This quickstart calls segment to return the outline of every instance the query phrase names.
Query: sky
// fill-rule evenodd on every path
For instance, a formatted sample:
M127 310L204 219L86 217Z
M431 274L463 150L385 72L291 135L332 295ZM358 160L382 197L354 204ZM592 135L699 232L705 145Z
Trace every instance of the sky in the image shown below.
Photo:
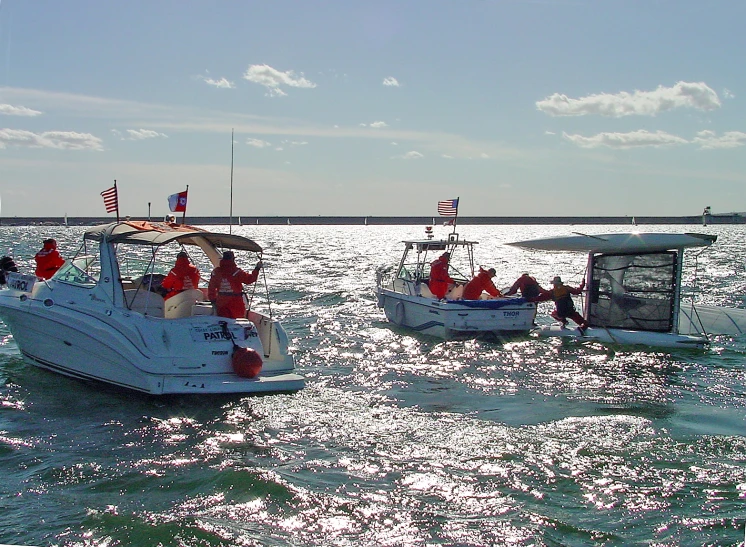
M120 215L163 217L168 211L168 196L189 188L187 216L293 216L437 216L437 201L459 197L459 216L515 216L698 215L709 205L714 213L746 211L746 32L746 1L728 0L322 0L311 1L191 0L0 0L0 216L106 216L101 192L118 183Z

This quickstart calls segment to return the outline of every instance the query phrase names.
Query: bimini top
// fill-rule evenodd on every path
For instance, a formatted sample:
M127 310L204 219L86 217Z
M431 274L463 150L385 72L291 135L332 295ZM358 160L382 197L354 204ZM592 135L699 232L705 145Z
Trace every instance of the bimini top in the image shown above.
M669 233L628 233L589 235L576 233L574 236L556 237L523 241L508 243L508 245L530 249L553 251L581 251L591 253L633 253L656 252L693 247L703 247L711 245L718 239L716 235L688 233L681 234Z
M199 241L205 241L214 247L258 252L262 252L262 247L252 240L238 235L211 232L192 226L157 222L137 221L127 221L91 227L84 232L84 240L100 241L105 240L111 243L121 243L159 246L175 241L185 245L197 245Z

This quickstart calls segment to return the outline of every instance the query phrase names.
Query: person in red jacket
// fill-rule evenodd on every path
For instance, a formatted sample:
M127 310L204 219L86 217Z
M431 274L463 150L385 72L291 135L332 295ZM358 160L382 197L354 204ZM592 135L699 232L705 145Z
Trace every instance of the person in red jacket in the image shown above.
M587 327L587 322L576 310L572 299L572 295L578 295L583 292L585 285L585 280L576 288L571 287L564 284L559 276L555 276L552 282L554 288L541 291L539 300L553 300L555 303L555 310L550 314L553 318L561 323L563 328L567 326L567 320L570 319L577 323L582 333Z
M200 274L197 268L189 262L188 254L183 250L177 254L176 262L174 267L165 278L160 286L168 291L164 297L165 301L183 291L197 288L199 283Z
M440 300L444 298L451 284L456 283L448 274L450 254L449 252L445 252L437 259L431 263L430 276L428 287L435 297Z
M253 271L249 274L236 266L234 253L226 250L223 254L218 267L213 270L208 286L208 298L215 306L217 316L232 318L246 317L246 310L243 295L243 285L254 283L258 278L259 272L262 267L262 261L258 262Z
M42 279L50 279L58 269L64 264L64 260L61 256L57 249L57 245L56 240L50 238L43 241L43 247L35 256L36 266L35 275Z
M505 294L505 296L510 296L516 294L520 289L521 296L529 302L536 302L540 294L544 290L538 283L535 278L531 276L527 273L523 273L515 282Z
M475 277L464 286L463 297L464 300L478 300L480 297L483 291L488 293L491 297L500 297L503 295L495 286L492 280L496 272L494 268L486 270L480 267L479 272Z

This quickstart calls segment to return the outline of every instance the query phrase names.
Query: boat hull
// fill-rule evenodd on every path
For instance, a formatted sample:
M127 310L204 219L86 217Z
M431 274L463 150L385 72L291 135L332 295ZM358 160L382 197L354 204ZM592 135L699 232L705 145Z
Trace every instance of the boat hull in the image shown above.
M293 357L286 352L286 338L279 325L272 326L274 348L269 351L264 350L260 338L269 336L258 332L253 322L246 320L226 320L230 334L240 345L256 349L263 358L262 372L255 379L241 378L233 372L231 361L233 341L224 335L220 317L201 316L178 319L157 318L96 303L83 303L72 292L63 297L64 288L58 287L53 299L45 295L40 298L10 290L0 290L0 317L9 328L25 360L32 365L78 379L97 381L150 394L262 393L296 391L304 387L304 378L294 373Z
M605 344L634 345L665 348L702 349L708 345L708 339L702 336L620 329L589 327L582 332L578 329L566 328L558 325L540 327L536 332L540 338L560 337L574 339L585 342L597 342Z
M383 309L388 320L401 327L425 334L445 339L476 337L485 334L500 336L512 336L528 334L532 327L536 309L535 304L528 303L522 298L511 298L489 301L474 301L471 306L465 301L439 301L432 298L404 294L384 288L378 288L378 306Z

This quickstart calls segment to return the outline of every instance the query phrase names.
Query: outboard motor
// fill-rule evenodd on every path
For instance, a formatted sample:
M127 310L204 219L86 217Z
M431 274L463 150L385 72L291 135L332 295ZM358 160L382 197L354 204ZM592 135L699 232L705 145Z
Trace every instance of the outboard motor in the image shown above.
M18 272L18 269L12 257L8 256L3 256L0 260L0 285L4 285L7 283L7 279L6 274L10 272Z

